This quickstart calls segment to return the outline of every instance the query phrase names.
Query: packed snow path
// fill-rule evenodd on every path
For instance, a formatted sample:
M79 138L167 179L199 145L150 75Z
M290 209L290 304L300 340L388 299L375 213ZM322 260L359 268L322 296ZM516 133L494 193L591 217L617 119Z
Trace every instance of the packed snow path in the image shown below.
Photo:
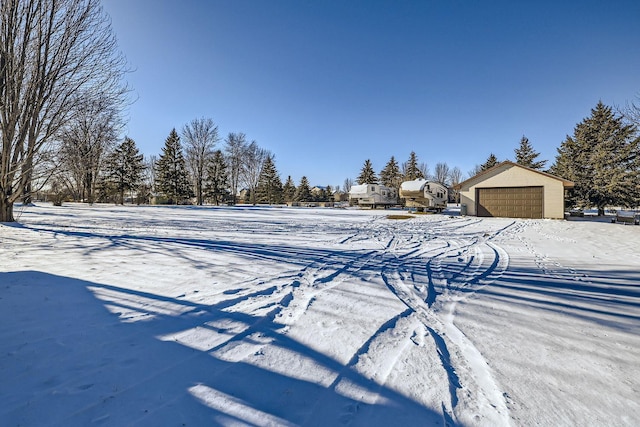
M539 424L632 425L640 422L639 375L640 229L601 223L491 219L437 215L421 216L408 220L391 220L381 211L284 209L272 208L116 207L71 205L60 208L37 206L25 209L17 226L0 225L0 419L3 425L351 425L535 425Z

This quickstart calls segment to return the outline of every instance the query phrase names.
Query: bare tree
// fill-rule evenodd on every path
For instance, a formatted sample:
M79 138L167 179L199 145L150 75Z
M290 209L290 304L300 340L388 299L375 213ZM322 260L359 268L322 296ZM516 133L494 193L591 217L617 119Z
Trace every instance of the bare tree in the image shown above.
M454 187L458 184L462 182L462 172L460 168L456 166L451 171L449 175L450 177L451 186ZM456 202L457 203L459 203L459 199L460 195L458 190L453 189L453 195Z
M202 205L204 201L204 184L206 168L208 161L210 161L213 154L213 148L219 140L218 133L218 127L211 118L193 119L190 123L184 126L182 132L185 148L187 164L189 168L193 178L195 189L197 204Z
M58 154L63 171L67 171L67 182L73 183L72 191L76 195L76 199L92 203L95 199L96 186L106 157L114 148L122 124L121 119L121 103L113 99L87 96L77 102L69 121L59 132L60 146Z
M353 181L351 178L347 178L344 180L343 187L342 185L343 192L348 194L350 192L351 188L353 185Z
M625 119L628 123L640 127L640 93L635 95L636 101L627 102L625 107L619 108L618 106L617 110Z
M482 166L480 165L475 165L472 169L468 171L468 176L469 178L473 177L483 171Z
M256 205L256 189L260 180L260 176L264 162L271 153L267 150L259 147L256 141L252 141L246 148L244 158L243 166L241 170L241 179L243 183L249 190L252 204Z
M451 170L449 174L451 185L456 185L462 182L462 172L460 168L456 166Z
M123 56L118 52L116 40L111 30L109 19L102 9L98 0L1 0L0 8L0 222L14 221L13 205L30 187L36 154L58 131L69 118L79 100L78 94L122 97L126 91L121 82L126 69Z
M420 172L423 178L428 179L430 175L429 167L428 167L427 163L424 162L420 162L418 166Z
M246 137L244 133L229 133L225 141L226 144L225 149L230 188L234 205L237 201L237 195L244 166L243 159L245 153L248 145L246 141Z
M434 173L434 177L436 181L444 185L447 185L449 178L450 171L449 166L445 163L440 162L436 164Z

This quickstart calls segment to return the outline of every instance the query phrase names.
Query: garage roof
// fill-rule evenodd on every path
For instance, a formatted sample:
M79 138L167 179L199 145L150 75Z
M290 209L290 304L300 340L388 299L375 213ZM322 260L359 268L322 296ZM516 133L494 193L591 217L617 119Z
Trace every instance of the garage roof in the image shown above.
M456 190L460 190L462 187L467 186L474 182L479 182L483 180L483 176L497 169L502 168L506 166L516 167L524 169L532 172L537 173L550 178L558 180L562 182L565 188L574 188L574 182L565 179L554 175L531 168L527 167L511 161L504 161L482 172L481 172L470 178L452 187Z

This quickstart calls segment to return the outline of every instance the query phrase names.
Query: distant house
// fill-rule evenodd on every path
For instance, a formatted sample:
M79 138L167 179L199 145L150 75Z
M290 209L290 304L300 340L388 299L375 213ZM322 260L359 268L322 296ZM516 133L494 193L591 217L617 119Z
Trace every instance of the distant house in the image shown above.
M246 204L250 203L250 190L246 188L242 188L244 189L239 190L237 194L237 203L240 204Z
M322 193L326 191L327 187L323 186L315 186L311 188L311 193L316 196L318 196L322 194Z
M460 192L460 203L466 206L466 214L484 217L541 218L564 219L564 205L565 191L573 187L575 183L556 176L520 165L510 161L506 161L476 175L453 187Z

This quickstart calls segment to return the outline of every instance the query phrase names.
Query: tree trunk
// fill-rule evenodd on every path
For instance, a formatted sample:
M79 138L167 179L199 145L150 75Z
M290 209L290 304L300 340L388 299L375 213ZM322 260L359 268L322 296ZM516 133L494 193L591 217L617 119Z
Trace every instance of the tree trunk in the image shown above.
M197 178L196 189L197 205L202 206L204 201L203 192L203 184L201 179Z
M13 215L13 203L8 201L5 197L0 197L0 222L15 222Z
M26 205L30 205L33 203L32 192L32 186L30 181L29 183L25 184L25 187L23 197L23 204Z
M94 202L93 197L93 176L91 172L87 172L85 175L85 183L86 189L85 187L86 195L86 202L88 202L91 206Z
M28 151L21 169L21 177L20 177L22 189L22 199L24 205L30 205L32 202L32 186L33 164L33 155L30 155Z

